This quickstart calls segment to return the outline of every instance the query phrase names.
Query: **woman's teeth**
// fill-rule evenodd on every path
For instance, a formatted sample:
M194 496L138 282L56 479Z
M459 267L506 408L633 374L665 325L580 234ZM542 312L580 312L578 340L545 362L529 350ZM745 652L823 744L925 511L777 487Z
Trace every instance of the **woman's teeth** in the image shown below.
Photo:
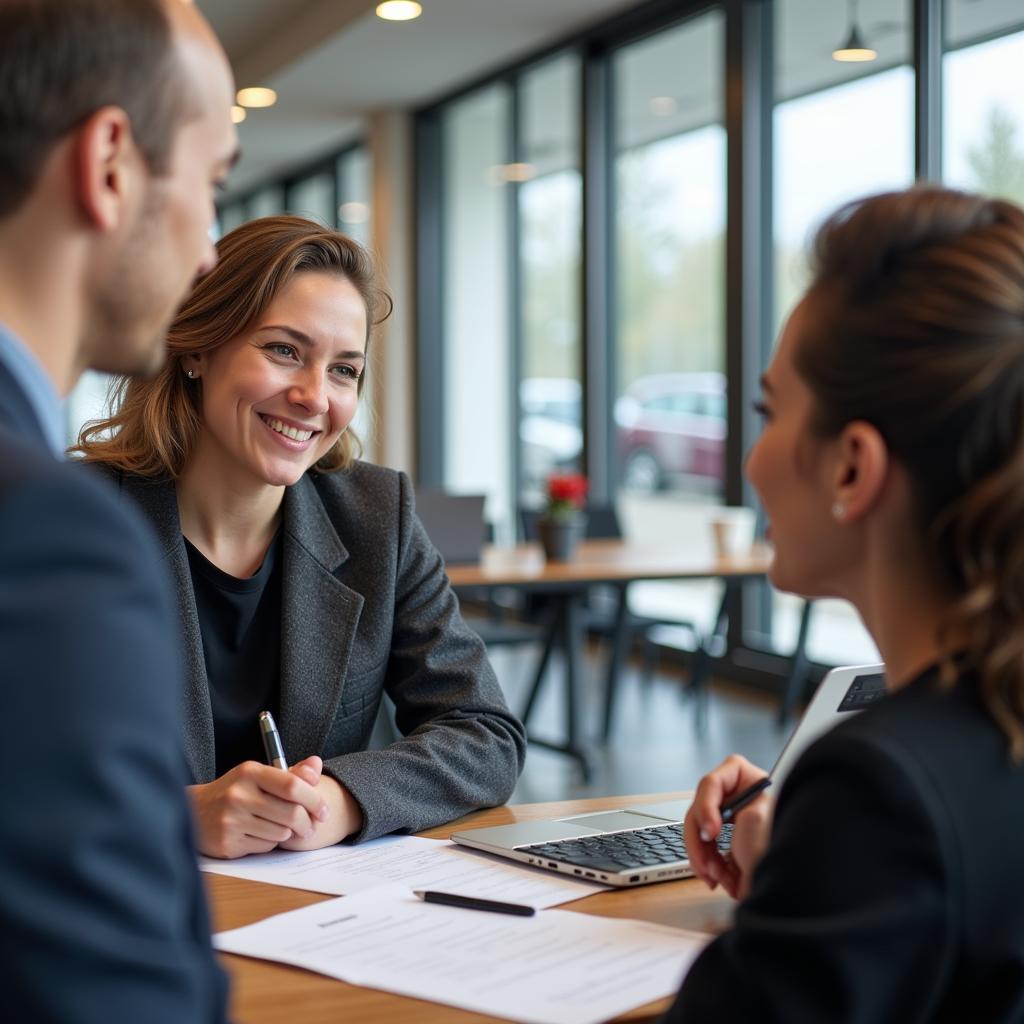
M301 442L305 441L312 437L313 431L295 429L285 424L280 420L264 416L263 418L265 423L277 432L293 440Z

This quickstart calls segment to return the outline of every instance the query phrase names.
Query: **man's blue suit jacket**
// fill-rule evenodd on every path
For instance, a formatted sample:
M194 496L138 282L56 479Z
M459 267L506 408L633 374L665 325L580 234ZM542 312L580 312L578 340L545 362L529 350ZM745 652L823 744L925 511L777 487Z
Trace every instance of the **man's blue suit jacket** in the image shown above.
M0 885L0 1016L9 1021L162 1024L223 1021L227 984L212 954L204 893L196 866L182 746L182 670L170 594L158 570L160 559L145 523L107 493L106 484L84 470L58 462L46 448L40 425L15 381L0 364Z

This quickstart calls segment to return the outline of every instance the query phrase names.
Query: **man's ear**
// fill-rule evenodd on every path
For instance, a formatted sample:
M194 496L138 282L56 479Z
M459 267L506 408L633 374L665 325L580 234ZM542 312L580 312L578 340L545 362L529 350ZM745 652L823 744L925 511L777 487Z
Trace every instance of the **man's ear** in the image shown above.
M833 507L838 521L849 522L859 520L874 506L882 493L890 466L890 456L884 439L876 427L864 421L853 421L844 427L838 438L838 454L833 483Z
M131 201L140 167L140 159L134 141L128 116L120 107L108 106L93 113L78 129L74 151L75 182L80 209L90 224L103 233L112 233L124 221L126 205Z

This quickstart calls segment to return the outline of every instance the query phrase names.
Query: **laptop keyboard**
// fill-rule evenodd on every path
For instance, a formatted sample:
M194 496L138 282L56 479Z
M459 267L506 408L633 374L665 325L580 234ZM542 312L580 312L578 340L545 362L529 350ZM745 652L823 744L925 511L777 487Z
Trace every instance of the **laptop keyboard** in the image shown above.
M520 847L516 851L556 860L577 867L606 872L614 872L644 868L688 860L680 823L626 831L606 833ZM733 824L724 824L717 840L718 848L723 852L728 851L731 841Z

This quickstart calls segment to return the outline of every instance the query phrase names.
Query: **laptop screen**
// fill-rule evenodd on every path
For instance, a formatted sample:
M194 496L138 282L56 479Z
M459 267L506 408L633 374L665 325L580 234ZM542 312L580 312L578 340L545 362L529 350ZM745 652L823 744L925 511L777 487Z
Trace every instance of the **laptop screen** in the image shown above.
M811 743L849 715L860 711L886 694L886 684L883 664L872 665L836 668L830 671L821 682L800 722L779 757L771 773L776 798L787 775L800 756Z

